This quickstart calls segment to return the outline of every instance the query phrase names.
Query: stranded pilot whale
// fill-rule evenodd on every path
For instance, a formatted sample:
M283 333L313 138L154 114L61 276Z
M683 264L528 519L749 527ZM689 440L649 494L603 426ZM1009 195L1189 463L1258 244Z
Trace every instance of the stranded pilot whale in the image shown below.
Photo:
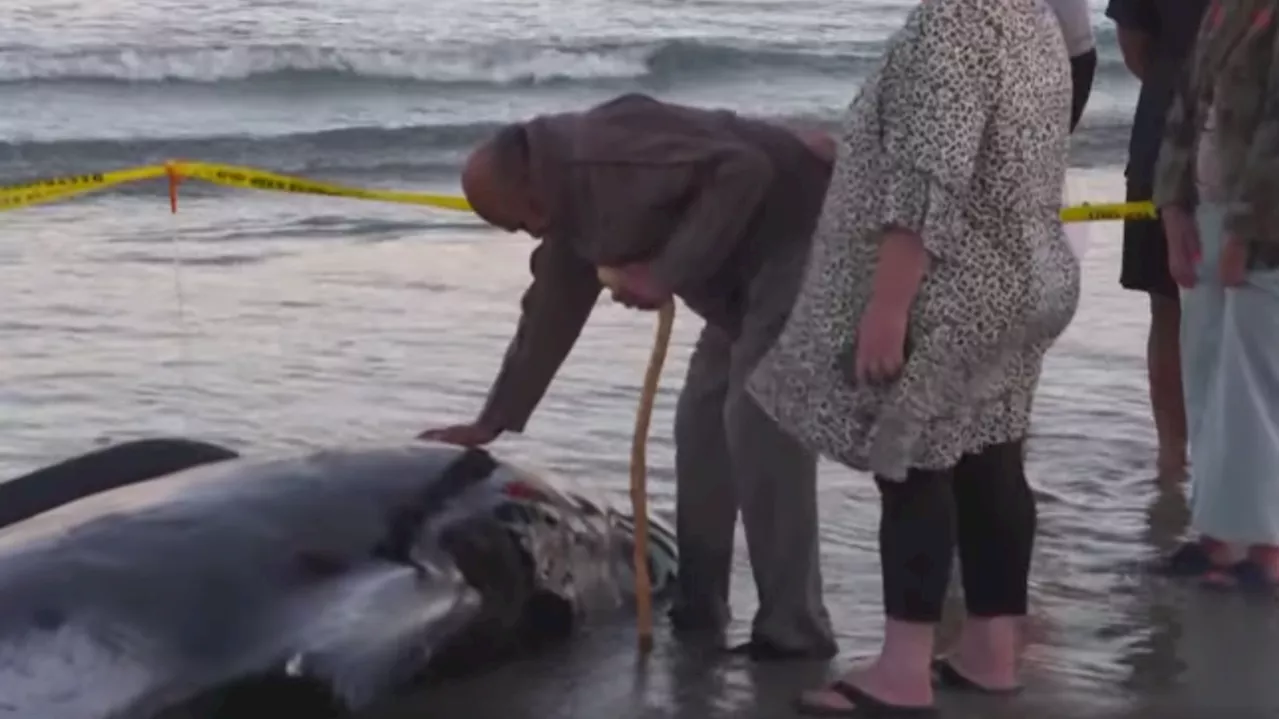
M615 612L631 595L631 519L600 502L494 459L487 451L430 443L323 451L272 458L244 458L212 445L151 440L88 454L0 486L0 507L10 498L24 502L0 531L0 719L149 719L179 708L185 716L242 716L264 697L306 698L308 717L349 713L431 674L479 668L568 635L585 621ZM651 524L650 571L656 597L671 586L678 564L670 528ZM165 460L136 461L136 456L160 453ZM283 712L299 711L300 706L273 702Z

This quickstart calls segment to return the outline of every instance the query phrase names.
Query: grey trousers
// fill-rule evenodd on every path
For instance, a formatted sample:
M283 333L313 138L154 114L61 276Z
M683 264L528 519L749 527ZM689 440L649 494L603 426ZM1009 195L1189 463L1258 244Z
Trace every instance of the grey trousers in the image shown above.
M834 647L830 620L823 603L819 561L815 455L782 430L745 392L745 380L779 335L788 309L789 297L780 312L752 312L737 339L708 324L695 345L676 412L677 533L681 562L676 612L722 626L729 618L728 596L737 514L741 511L759 605L752 626L752 639L765 641L780 649L823 654Z

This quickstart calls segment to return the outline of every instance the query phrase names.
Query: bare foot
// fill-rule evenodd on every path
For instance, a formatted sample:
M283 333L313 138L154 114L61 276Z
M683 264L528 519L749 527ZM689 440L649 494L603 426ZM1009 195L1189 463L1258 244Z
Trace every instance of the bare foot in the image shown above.
M1206 535L1202 535L1198 541L1199 545L1204 548L1209 557L1211 562L1216 566L1228 566L1234 561L1237 556L1230 544Z
M987 618L967 617L959 638L946 659L954 670L964 678L984 689L998 692L1013 691L1019 687L1018 668L1024 617L1003 617Z
M1265 576L1274 583L1280 575L1280 548L1273 545L1251 545L1247 551L1246 558L1259 565L1264 571Z
M1201 584L1207 588L1222 590L1237 590L1274 596L1277 591L1278 582L1277 547L1262 545L1253 545L1248 548L1245 558L1224 568L1214 568L1205 573L1201 578Z

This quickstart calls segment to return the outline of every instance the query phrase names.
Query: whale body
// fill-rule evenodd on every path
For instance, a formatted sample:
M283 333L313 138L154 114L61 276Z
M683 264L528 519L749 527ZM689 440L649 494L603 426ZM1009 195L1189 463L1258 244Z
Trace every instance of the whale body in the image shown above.
M80 483L94 492L47 509L31 492L55 483L15 480L9 491L25 493L28 512L0 530L0 719L145 719L188 710L192 716L245 716L255 701L279 701L280 692L310 703L296 715L314 717L354 712L428 677L484 667L569 636L594 617L618 616L631 597L631 518L578 490L499 461L485 451L417 441L407 445L347 448L262 458L237 457L234 452L196 452L188 468L154 477L126 476ZM651 519L650 570L655 596L662 597L673 582L678 562L671 528ZM94 461L77 459L44 473L76 478L94 472ZM175 464L153 462L142 474Z

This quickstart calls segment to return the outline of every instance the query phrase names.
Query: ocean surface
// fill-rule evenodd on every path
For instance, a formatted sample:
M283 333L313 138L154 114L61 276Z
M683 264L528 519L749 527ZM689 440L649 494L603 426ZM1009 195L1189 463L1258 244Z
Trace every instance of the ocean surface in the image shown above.
M364 186L456 192L459 159L494 124L544 111L579 109L627 90L821 126L835 122L911 0L47 0L0 0L0 184L183 158L243 164ZM170 215L162 185L145 183L66 202L0 214L0 476L12 476L102 443L158 434L184 434L253 451L408 437L431 425L469 419L480 404L510 335L527 275L528 239L493 232L468 215L378 203L237 191L186 183L178 214ZM1179 481L1157 481L1144 371L1146 301L1118 288L1119 226L1092 226L1080 314L1048 359L1036 412L1030 472L1040 496L1041 525L1034 579L1035 640L1029 650L1026 693L1014 700L942 700L951 717L1270 717L1277 712L1276 606L1201 592L1150 578L1143 566L1177 540L1186 524L1185 490ZM785 717L792 692L819 679L824 667L758 667L686 657L665 639L643 671L635 664L629 627L594 634L560 653L394 703L383 716L634 717ZM624 495L630 429L654 319L603 303L526 434L497 443L504 456ZM821 488L827 597L847 660L875 653L881 627L874 488L867 478L828 465ZM1136 95L1099 2L1094 10L1101 60L1094 92L1073 147L1072 195L1079 200L1120 201L1129 118ZM686 311L680 315L653 427L651 493L660 512L672 507L671 410L698 322ZM742 632L754 602L744 556L740 556L735 603Z

